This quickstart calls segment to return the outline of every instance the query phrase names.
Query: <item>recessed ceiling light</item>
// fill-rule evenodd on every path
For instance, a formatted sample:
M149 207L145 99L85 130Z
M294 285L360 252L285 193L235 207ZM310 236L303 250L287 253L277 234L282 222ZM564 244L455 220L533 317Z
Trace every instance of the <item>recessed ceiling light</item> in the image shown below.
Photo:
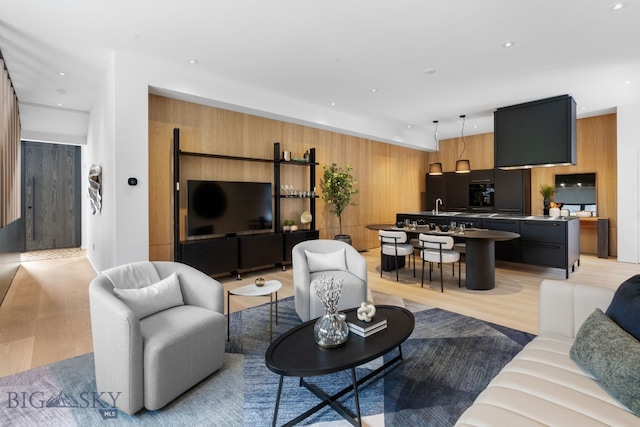
M621 9L627 6L628 4L625 2L621 3L617 3L608 9L611 11L616 11Z
M374 88L370 89L371 92L374 93L378 91L376 88Z
M330 102L332 103L329 105L334 106L336 105L336 102Z
M412 128L412 125L407 125L407 127L408 129Z
M632 84L631 83L631 81L627 80L628 81L624 81L623 84L628 85Z
M502 45L502 47L507 48L513 47L515 44L515 42L511 41L507 42Z
M63 104L61 103L56 103L57 106L63 106Z
M66 76L66 73L62 71L58 72L59 77L60 76L64 76L62 77Z
M432 68L429 68L424 70L424 73L429 75L437 73L436 72L436 70Z
M191 59L187 61L189 62L187 63L194 64L198 64L199 61L195 59Z
M586 110L588 108L584 106L582 106L578 109L582 110Z

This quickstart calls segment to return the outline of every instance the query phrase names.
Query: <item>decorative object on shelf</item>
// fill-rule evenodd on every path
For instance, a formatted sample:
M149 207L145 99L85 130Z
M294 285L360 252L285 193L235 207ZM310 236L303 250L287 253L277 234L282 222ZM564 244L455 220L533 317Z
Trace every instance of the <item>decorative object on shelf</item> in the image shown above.
M289 151L284 151L283 154L283 159L286 161L291 161L291 152Z
M463 144L463 149L460 155L460 157L456 162L456 168L455 173L470 173L470 161L467 159L461 159L466 149L466 142L464 138L464 128L466 117L466 115L459 115L462 120L462 127L461 136Z
M551 202L551 198L555 192L555 190L553 186L545 184L541 184L540 187L540 194L541 194L543 198L544 204L543 214L545 215L549 215L549 211Z
M429 175L435 176L439 176L443 174L442 163L438 162L434 162L429 165ZM437 135L438 135L438 120L434 120L433 122L435 125L434 137L436 144L436 150L434 156L435 161L437 154L439 150L439 143Z
M310 212L308 211L304 211L301 215L300 220L301 224L306 227L311 223L313 218Z
M567 209L561 209L560 212L560 216L563 217L568 217L570 215L570 211Z
M360 306L357 310L357 315L358 319L370 323L376 312L376 306L372 304L367 304L366 302L362 302Z
M355 186L357 182L351 173L353 167L348 164L345 168L339 167L334 162L331 166L323 165L323 178L321 181L322 199L328 204L332 206L330 211L338 217L339 225L339 235L335 236L335 240L341 240L351 244L351 239L349 235L343 234L342 223L342 214L348 206L356 206L356 203L351 198L359 193Z
M91 212L94 215L101 212L102 202L101 188L102 174L101 166L93 164L89 170L89 179L88 196L90 200L90 204Z
M261 287L264 286L265 282L265 279L262 277L260 276L255 279L255 284L257 287Z
M283 228L282 226L283 232L292 232L297 230L297 226L296 226L294 221L292 220L285 220L283 223Z
M325 314L318 319L314 326L314 339L319 346L326 348L333 348L341 346L347 341L349 330L347 323L339 314L337 310L338 302L341 294L343 283L342 279L336 279L332 276L328 276L324 274L319 278L314 280L311 285L315 290L316 294L324 306Z
M556 218L560 216L560 209L556 207L553 207L549 209L549 216L553 218Z
M309 163L310 159L310 154L308 149L307 152L306 150L304 154L303 158L304 156L304 161L308 163Z
M590 217L592 216L592 212L588 211L577 211L576 214L577 217L582 218Z

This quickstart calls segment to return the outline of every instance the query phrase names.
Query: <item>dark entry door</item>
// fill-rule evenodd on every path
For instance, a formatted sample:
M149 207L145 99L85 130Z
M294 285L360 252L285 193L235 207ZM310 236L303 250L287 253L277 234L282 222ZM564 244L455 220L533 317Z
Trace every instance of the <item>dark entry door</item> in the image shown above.
M79 247L81 243L80 196L80 147L76 146L23 141L23 184L24 194L26 246L27 251L34 250Z

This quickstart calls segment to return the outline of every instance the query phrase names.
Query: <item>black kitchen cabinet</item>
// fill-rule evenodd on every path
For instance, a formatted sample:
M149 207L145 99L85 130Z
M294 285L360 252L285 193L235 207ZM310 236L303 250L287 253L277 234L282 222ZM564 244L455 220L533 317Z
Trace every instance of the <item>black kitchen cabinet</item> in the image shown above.
M447 172L443 175L446 177L446 193L447 201L446 210L451 211L455 211L466 212L469 207L469 184L470 174L464 173L465 174L460 174L453 172Z
M469 175L470 183L489 184L494 183L494 169L487 169L485 170L472 170Z
M426 174L426 209L431 210L435 209L435 204L437 199L440 198L443 203L437 208L440 210L445 210L447 205L446 196L447 191L446 188L446 179L445 175L432 175Z
M523 220L520 225L521 262L525 263L565 269L567 279L569 276L569 268L573 269L576 262L579 266L580 222L577 218L571 220Z
M495 169L494 198L494 212L503 214L526 215L531 213L531 169L504 170Z
M521 262L521 250L520 239L512 239L514 240L502 241L497 241L495 244L495 254L496 260L499 260L513 262ZM482 227L493 230L498 230L517 233L520 234L520 226L521 220L517 219L498 219L484 218L482 221Z

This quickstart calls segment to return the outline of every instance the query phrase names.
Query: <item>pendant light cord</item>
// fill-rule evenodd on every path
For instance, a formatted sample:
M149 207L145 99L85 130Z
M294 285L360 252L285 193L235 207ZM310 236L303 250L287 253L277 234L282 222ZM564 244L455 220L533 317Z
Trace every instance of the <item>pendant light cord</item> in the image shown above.
M459 161L461 159L462 159L464 153L466 149L466 142L464 138L464 131L465 121L466 115L461 115L460 118L462 118L462 129L461 134L463 145L463 149L460 155Z

